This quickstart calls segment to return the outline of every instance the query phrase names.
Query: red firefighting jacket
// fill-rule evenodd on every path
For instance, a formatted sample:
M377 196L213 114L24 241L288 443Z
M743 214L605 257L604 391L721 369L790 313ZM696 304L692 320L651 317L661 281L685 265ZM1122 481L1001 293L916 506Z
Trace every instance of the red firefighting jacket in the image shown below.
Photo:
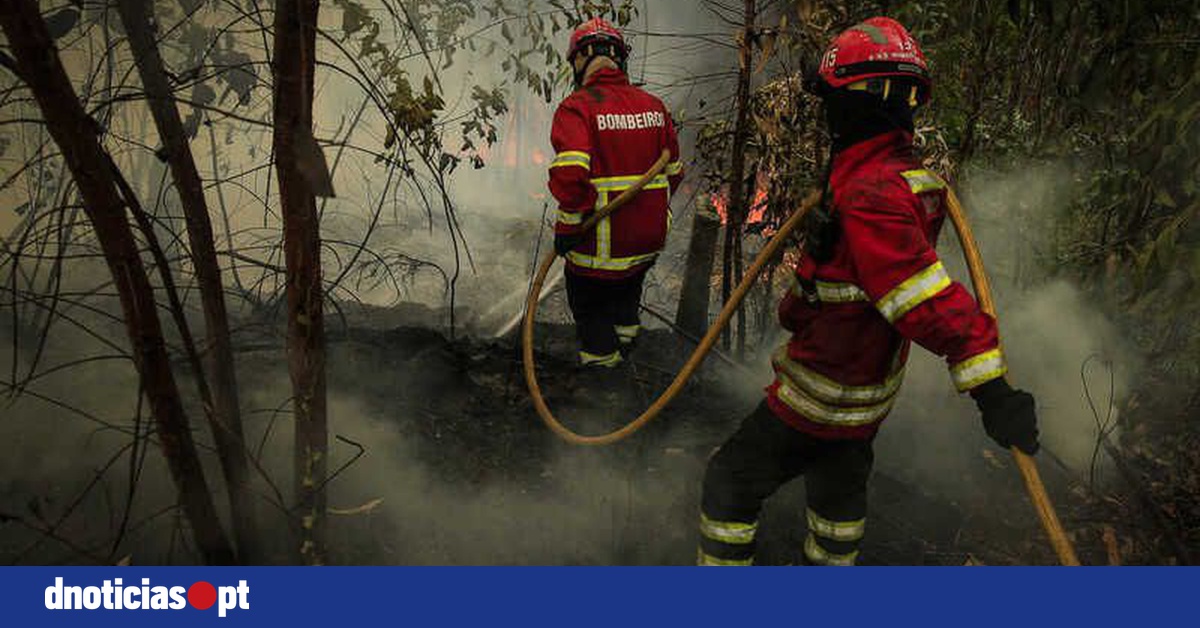
M945 217L946 183L921 166L913 151L911 134L896 130L849 147L836 155L830 177L831 209L841 231L831 260L820 264L805 254L798 263L794 285L779 305L780 322L794 335L772 358L776 379L767 389L769 406L778 417L801 431L826 438L870 438L894 405L912 340L948 360L952 381L963 392L1005 374L995 319L981 311L971 294L960 284L951 280L934 249Z
M591 212L603 206L637 181L657 160L665 147L672 152L667 168L627 204L602 221L580 246L567 256L567 272L603 279L620 279L649 267L663 248L671 220L669 202L672 191L678 188L683 175L676 132L668 111L658 98L630 84L624 73L611 67L597 70L582 87L565 99L555 113L550 140L557 154L549 169L549 189L559 204L555 230L557 234L575 234Z

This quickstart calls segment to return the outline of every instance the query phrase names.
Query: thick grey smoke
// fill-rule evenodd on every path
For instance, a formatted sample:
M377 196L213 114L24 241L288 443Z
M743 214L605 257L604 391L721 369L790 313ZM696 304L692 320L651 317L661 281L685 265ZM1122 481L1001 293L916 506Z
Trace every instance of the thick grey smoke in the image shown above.
M1019 164L999 169L981 169L971 173L960 195L980 246L996 298L1000 328L1013 385L1032 392L1038 401L1040 427L1047 452L1038 458L1043 466L1054 464L1050 457L1055 456L1075 473L1085 475L1090 471L1099 433L1098 425L1116 425L1115 409L1139 365L1140 356L1079 288L1055 273L1053 231L1046 228L1073 199L1078 187L1072 169L1063 163L1028 167ZM969 396L956 394L950 382L945 362L915 347L901 398L880 439L881 468L901 468L952 493L971 489L958 483L954 470L993 447L983 434L978 412ZM970 279L951 225L946 224L939 249L953 277L970 287ZM1105 458L1101 451L1098 462L1102 471Z

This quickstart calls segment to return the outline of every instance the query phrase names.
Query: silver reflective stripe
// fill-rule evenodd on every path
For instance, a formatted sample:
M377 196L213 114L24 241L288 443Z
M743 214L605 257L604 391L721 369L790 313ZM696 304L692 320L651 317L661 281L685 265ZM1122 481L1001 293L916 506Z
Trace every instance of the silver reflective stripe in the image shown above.
M639 335L641 329L640 325L618 325L614 327L619 339L623 342L630 342Z
M862 405L883 403L894 397L899 389L904 377L903 363L897 363L891 375L882 384L862 386L850 386L841 384L806 367L788 356L786 344L778 349L773 357L773 363L778 373L787 379L789 384L819 401L830 404L855 404Z
M757 523L717 521L710 519L701 513L700 530L703 536L711 540L727 544L744 545L754 542L757 527Z
M807 558L813 563L818 565L835 566L853 566L859 553L857 550L848 554L834 554L827 551L818 544L814 535L810 533L807 537L805 542L804 551Z
M753 558L743 559L721 559L707 554L700 550L698 554L697 562L697 566L753 566Z
M659 253L654 253L629 257L605 259L595 256L591 256L572 251L567 258L573 263L581 267L594 269L620 271L629 269L654 260Z
M550 167L551 168L570 166L579 166L590 170L590 154L580 151L565 151L557 154Z
M570 212L560 209L557 212L558 221L566 225L579 225L583 223L583 214L575 212Z
M613 271L625 271L653 261L657 258L659 252L616 258L612 257L612 227L610 218L606 217L596 224L596 255L589 255L575 251L569 252L567 256L568 260L579 267L591 269ZM611 194L626 190L639 180L640 176L595 178L591 181L598 191L596 207L598 209L607 205ZM669 184L665 175L658 175L644 189L669 189ZM668 208L668 224L671 218Z
M931 191L946 188L946 184L935 174L929 170L921 169L901 172L901 176L905 178L914 194L920 194Z
M876 307L889 322L894 322L906 313L950 286L952 282L942 263L937 261L896 286L876 303Z
M816 290L821 301L830 303L863 302L869 301L869 299L864 291L856 285L847 283L839 283L818 281L816 284Z
M865 532L865 518L849 521L835 521L823 518L810 508L806 512L808 527L811 533L826 539L837 541L855 541L861 539Z
M864 291L855 284L843 282L832 282L818 280L814 282L817 296L821 302L832 303L869 302L869 298ZM799 282L795 280L792 286L793 293L797 296L803 298L809 297Z
M592 179L591 182L598 191L602 191L610 193L623 191L633 186L637 181L641 179L641 175L635 175L631 176L607 177ZM660 174L652 179L643 189L650 190L657 189L661 189L669 187L669 182L666 175Z
M853 407L840 407L828 405L818 401L793 384L785 377L779 377L778 398L793 410L811 421L839 426L858 426L871 424L880 421L887 416L895 402L894 396L879 404Z
M951 377L956 387L960 392L964 392L993 379L1003 376L1008 370L1001 350L997 348L974 356L951 366Z

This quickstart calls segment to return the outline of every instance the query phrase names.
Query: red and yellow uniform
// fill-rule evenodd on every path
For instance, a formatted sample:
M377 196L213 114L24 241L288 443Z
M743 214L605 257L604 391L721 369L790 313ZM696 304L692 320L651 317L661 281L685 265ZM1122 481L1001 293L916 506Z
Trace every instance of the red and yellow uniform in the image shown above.
M830 179L833 205L841 230L832 259L821 265L805 254L796 268L796 281L779 306L780 324L794 335L773 357L776 380L767 390L770 409L789 425L816 436L848 438L872 436L895 402L912 340L947 360L955 387L964 392L1006 373L994 320L981 311L969 291L949 277L934 248L943 224L946 186L935 174L921 167L906 132L897 129L848 148L836 156Z
M549 188L559 205L555 230L557 240L578 235L590 213L600 208L632 186L657 161L665 148L672 157L666 168L625 205L602 221L565 255L568 297L580 341L580 362L585 366L614 367L622 363L622 350L631 347L640 330L639 307L644 277L665 245L671 222L670 198L683 176L676 131L668 111L658 98L630 84L624 72L610 66L593 71L579 88L560 105L554 117L551 139L556 155L549 169Z
M947 184L920 164L913 147L913 111L928 99L932 87L924 57L911 35L896 21L878 16L854 26L836 37L823 56L816 76L805 77L806 88L823 99L832 153L825 204L809 218L804 251L796 268L794 284L779 306L780 323L793 335L772 357L776 376L763 402L708 461L701 507L699 565L746 565L753 564L758 513L764 500L785 484L802 475L806 484L808 533L802 549L805 563L818 565L853 565L866 528L867 486L873 462L873 439L896 400L912 341L946 359L954 387L975 397L987 432L1001 447L1015 446L1032 455L1038 448L1033 395L1013 389L1003 379L1006 370L994 318L984 313L964 287L950 278L935 249L945 217Z
M631 185L656 162L664 148L670 149L672 158L664 173L651 182L621 210L601 221L591 235L567 256L568 272L601 279L620 279L648 269L664 246L670 223L670 195L678 186L683 175L676 132L668 110L658 98L630 84L624 73L614 68L605 68L592 73L585 85L562 102L554 117L551 140L557 154L550 168L549 188L559 204L556 234L575 234L590 212L601 207Z

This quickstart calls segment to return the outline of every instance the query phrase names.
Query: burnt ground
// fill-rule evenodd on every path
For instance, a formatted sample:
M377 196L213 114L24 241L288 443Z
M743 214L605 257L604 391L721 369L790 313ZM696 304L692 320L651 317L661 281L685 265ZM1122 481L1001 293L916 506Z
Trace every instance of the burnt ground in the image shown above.
M331 483L331 507L374 504L361 512L330 518L332 551L336 564L692 564L695 550L695 525L704 461L759 400L756 386L737 392L726 386L732 369L713 358L663 416L627 441L606 448L580 448L560 442L537 418L525 389L515 336L499 340L451 339L424 326L378 327L336 331L329 346L330 390L355 400L355 413L369 418L348 427L331 399L331 430L365 447L365 455ZM947 493L893 466L878 464L871 486L871 513L860 563L886 565L1051 564L1055 562L1014 468L1003 452L985 447L954 471L954 482L973 489ZM1107 564L1114 548L1125 562L1172 562L1159 551L1162 541L1127 494L1088 492L1078 478L1042 455L1039 459L1045 480L1085 564ZM537 328L540 381L552 407L566 417L586 413L613 427L625 417L596 418L599 413L574 395L570 375L574 347L571 327L546 324ZM803 539L803 486L797 481L768 501L761 518L759 564L793 564ZM652 330L643 337L635 362L645 402L661 391L692 348L665 330ZM347 442L337 442L332 458L346 459Z

